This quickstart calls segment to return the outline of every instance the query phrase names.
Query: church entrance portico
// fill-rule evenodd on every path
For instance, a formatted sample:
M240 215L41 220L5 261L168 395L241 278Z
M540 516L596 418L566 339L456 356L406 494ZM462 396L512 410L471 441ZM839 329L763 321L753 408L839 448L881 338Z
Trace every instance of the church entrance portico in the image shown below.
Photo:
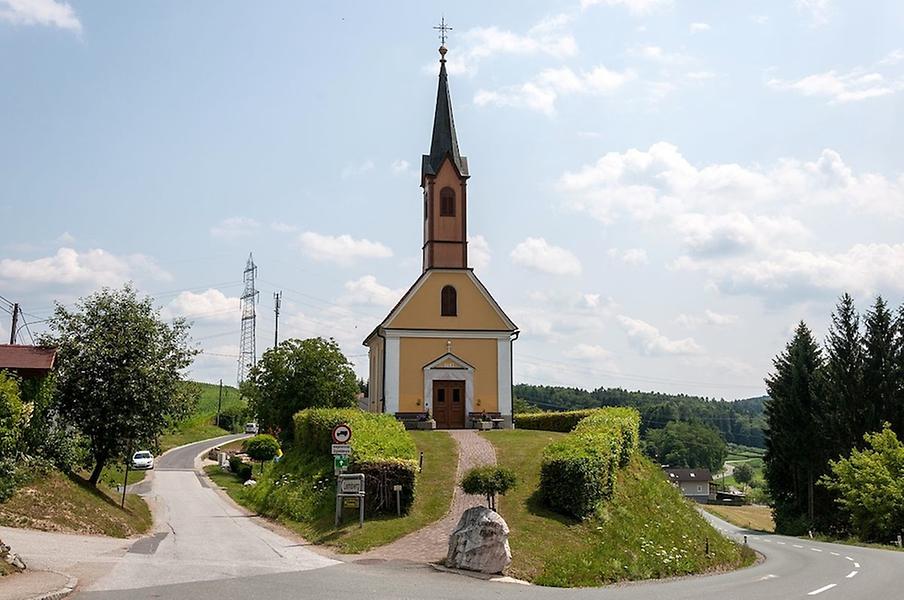
M437 424L437 428L444 429L465 428L467 413L473 411L474 381L473 382L474 368L453 354L447 353L424 367L424 387L425 409L431 412Z
M438 429L459 429L465 427L465 381L435 380L433 384L433 413Z

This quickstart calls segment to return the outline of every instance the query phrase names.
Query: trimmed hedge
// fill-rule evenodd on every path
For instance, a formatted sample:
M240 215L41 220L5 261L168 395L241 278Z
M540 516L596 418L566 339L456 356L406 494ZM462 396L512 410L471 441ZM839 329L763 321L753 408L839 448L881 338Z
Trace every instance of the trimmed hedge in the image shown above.
M612 496L614 476L617 469L626 465L638 447L640 416L634 408L607 408L594 410L580 421L571 434L545 448L541 465L540 492L544 503L554 511L580 518L586 517L595 512L600 502Z
M416 444L402 424L391 415L370 413L355 409L307 409L294 415L295 441L300 450L319 455L330 455L331 431L338 424L347 423L352 430L350 463L348 473L365 473L365 503L368 514L395 511L395 493L392 488L399 483L403 486L400 495L402 512L407 512L413 502L418 468Z
M544 412L517 414L514 415L515 428L520 429L541 430L567 433L573 430L581 420L599 410L600 409L585 409L581 410L556 412Z

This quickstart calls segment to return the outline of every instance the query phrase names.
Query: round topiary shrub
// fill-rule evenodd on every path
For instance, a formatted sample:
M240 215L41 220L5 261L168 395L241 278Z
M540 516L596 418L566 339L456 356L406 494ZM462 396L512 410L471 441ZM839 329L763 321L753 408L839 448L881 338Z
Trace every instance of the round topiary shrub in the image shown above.
M261 472L263 471L263 462L271 460L277 456L280 450L280 446L276 438L268 434L260 434L246 440L243 444L244 451L251 459L259 461L261 465Z
M517 485L517 478L514 472L507 468L492 466L483 466L470 469L463 477L460 485L463 491L468 494L481 495L485 496L487 500L487 506L492 510L496 510L496 495L504 495Z

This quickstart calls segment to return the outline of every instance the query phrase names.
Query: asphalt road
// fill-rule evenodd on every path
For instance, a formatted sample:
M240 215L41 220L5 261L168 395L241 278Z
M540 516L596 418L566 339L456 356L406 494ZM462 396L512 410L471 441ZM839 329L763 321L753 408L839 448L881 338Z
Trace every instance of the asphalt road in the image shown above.
M904 597L904 553L817 542L747 531L710 516L706 517L727 535L742 538L746 533L749 545L766 556L766 561L749 568L718 575L586 589L554 589L510 583L493 582L437 571L427 565L368 561L340 563L306 555L298 559L299 569L272 559L267 564L244 569L235 562L243 559L233 546L256 548L261 526L245 529L249 519L221 518L231 533L210 530L223 527L215 517L202 517L196 527L185 527L196 511L184 505L198 500L197 490L180 476L197 478L192 472L166 469L184 469L200 450L184 449L164 458L154 479L157 493L178 493L168 500L184 517L178 521L174 536L166 535L152 554L142 554L115 577L78 597L88 600L115 599L175 599L210 600L253 599L292 600L300 598L385 600L407 598L470 600L477 598L507 599L698 600L703 597L736 600L806 599L873 600ZM171 568L204 581L174 581L164 570ZM194 536L186 553L165 545ZM179 476L178 484L157 487L160 477ZM217 555L227 555L229 567L217 566ZM262 558L258 551L246 555L253 564ZM139 572L137 567L150 569L151 575Z

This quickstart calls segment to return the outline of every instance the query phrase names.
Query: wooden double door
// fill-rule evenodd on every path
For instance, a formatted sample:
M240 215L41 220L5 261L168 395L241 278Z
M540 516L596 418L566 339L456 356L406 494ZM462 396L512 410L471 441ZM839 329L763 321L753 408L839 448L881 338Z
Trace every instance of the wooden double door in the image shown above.
M433 384L433 416L436 421L437 428L443 429L464 428L466 412L465 381L435 380Z

